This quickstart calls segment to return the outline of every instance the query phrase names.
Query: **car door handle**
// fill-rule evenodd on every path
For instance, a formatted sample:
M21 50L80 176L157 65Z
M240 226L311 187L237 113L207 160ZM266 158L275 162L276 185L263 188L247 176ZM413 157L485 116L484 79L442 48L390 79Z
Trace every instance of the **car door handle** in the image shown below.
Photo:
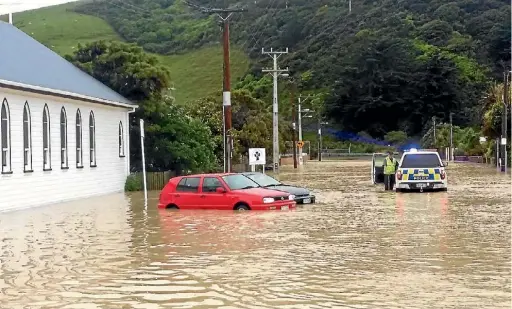
M207 196L203 194L204 195L200 195L201 198L205 198Z
M180 197L180 194L175 194L174 196L176 197Z

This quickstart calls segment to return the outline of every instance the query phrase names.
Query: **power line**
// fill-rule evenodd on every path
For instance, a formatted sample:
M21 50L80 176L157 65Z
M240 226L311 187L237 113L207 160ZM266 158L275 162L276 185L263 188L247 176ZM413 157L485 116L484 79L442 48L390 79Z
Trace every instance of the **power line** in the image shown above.
M255 30L254 32L254 36L251 32L251 40L250 44L255 43L248 49L251 50L258 44L260 39L261 39L261 35L264 29L266 24L265 24L269 17L269 12L272 8L272 7L275 3L277 6L277 1L275 0L271 0L267 6L264 10L265 15L263 20L260 24ZM272 16L274 16L277 11L277 7L273 11ZM242 44L244 45L249 42L249 38L247 38L245 42ZM265 11L267 11L266 15Z

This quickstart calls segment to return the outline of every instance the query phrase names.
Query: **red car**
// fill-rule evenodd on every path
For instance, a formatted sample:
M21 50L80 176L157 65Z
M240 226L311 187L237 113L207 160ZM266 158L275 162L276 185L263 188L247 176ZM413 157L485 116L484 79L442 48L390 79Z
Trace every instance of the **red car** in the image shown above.
M257 184L248 178L240 174L228 173L223 174L207 174L183 176L171 178L160 194L158 208L175 209L208 209L231 210L287 210L296 206L295 197L285 192L262 188Z

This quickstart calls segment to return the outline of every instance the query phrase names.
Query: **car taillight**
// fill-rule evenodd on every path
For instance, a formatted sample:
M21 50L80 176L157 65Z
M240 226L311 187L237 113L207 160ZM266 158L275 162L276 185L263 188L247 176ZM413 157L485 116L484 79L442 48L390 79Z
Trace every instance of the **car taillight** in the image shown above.
M441 174L441 178L443 181L446 177L446 174L444 170L442 170L440 174Z
M401 171L397 171L396 176L398 180L402 180L402 175Z

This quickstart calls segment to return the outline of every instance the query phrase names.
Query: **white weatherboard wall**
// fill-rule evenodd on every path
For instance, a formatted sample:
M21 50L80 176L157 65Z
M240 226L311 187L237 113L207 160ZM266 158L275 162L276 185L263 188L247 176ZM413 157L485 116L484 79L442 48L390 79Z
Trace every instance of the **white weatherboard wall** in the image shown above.
M129 109L113 107L92 103L35 94L21 91L6 90L0 88L0 105L4 98L8 101L10 112L11 134L11 164L12 174L0 174L0 211L17 209L54 203L122 191L129 171L128 116ZM29 105L31 116L32 158L32 172L24 173L23 148L23 109L26 101ZM48 105L50 117L51 153L51 171L43 171L43 136L42 131L43 111L45 103ZM67 116L67 127L68 169L61 169L60 142L60 112L64 105ZM83 168L77 168L76 159L76 131L75 126L77 109L80 109L82 120ZM96 146L96 167L90 167L89 128L89 115L92 110L95 118ZM119 124L121 120L123 125L125 157L119 157Z

